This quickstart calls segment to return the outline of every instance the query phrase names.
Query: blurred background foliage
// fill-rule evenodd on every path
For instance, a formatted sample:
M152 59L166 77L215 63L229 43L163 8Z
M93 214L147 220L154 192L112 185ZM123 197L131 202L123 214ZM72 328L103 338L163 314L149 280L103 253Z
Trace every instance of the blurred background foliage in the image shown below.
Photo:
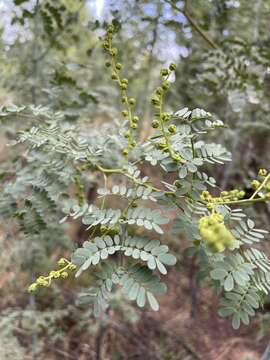
M213 169L222 189L243 186L248 193L250 179L255 177L259 167L269 168L270 159L269 142L270 122L269 118L270 94L270 0L224 0L152 1L134 0L1 0L0 5L0 106L0 191L9 186L17 191L18 205L0 198L1 221L0 226L0 286L1 290L0 311L0 359L14 360L27 359L214 359L258 359L269 340L269 305L267 304L254 325L235 334L229 325L216 315L217 298L207 290L202 290L195 276L196 261L182 257L186 239L178 235L167 235L180 259L178 267L183 271L171 270L169 278L169 291L162 301L162 309L157 315L145 310L136 310L115 293L111 310L98 321L93 319L88 309L82 309L76 305L77 284L70 279L34 296L26 293L27 285L35 275L48 271L62 254L68 252L81 242L82 230L77 224L59 230L58 223L60 216L55 218L54 202L46 210L44 229L34 234L32 220L28 213L40 207L27 206L27 202L20 198L29 184L23 182L26 172L35 173L42 159L27 158L29 165L26 171L23 162L18 162L18 155L24 151L23 147L16 150L5 146L14 139L16 132L35 124L36 118L30 115L21 116L14 111L14 117L4 117L5 109L12 111L12 104L47 106L54 111L62 111L67 123L80 124L82 132L88 132L95 136L104 125L108 132L113 122L120 122L118 94L104 66L105 61L100 39L104 34L106 25L112 21L119 29L116 40L134 98L138 101L139 116L143 119L141 137L150 132L152 114L149 99L153 90L158 85L160 68L174 61L177 65L175 83L167 98L168 111L185 107L206 109L224 121L228 127L219 140L232 151L232 163L222 168ZM63 178L60 166L57 178L51 181L50 196L76 191L70 186L69 178ZM269 231L269 207L263 203L247 210ZM95 199L95 182L99 180L94 177L82 179L89 202ZM22 227L17 226L13 220L4 220L7 212L11 212L14 204ZM74 168L64 172L75 179ZM44 166L50 178L50 160ZM48 195L40 192L40 202ZM16 173L16 185L12 181ZM87 280L82 277L81 286Z

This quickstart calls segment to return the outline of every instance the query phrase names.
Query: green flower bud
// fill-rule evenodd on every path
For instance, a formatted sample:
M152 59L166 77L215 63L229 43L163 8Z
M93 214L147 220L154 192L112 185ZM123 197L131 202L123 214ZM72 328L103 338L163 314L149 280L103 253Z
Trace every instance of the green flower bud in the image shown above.
M127 140L130 136L130 132L126 132L124 135L124 136Z
M132 123L131 126L131 128L135 130L136 128L137 130L138 125L136 123Z
M245 191L240 191L238 195L239 198L244 198L245 194Z
M255 190L259 188L260 184L261 183L257 180L253 180L251 184L252 186Z
M176 126L177 125L171 124L168 129L169 132L173 134L175 134L177 129Z
M136 145L136 141L134 140L132 140L129 145L131 147L129 148L134 148Z
M118 52L117 48L112 48L110 52L111 56L115 57L118 53Z
M166 142L162 141L161 141L157 143L157 147L160 149L165 149L167 147Z
M103 224L100 228L100 232L103 234L109 229L105 226Z
M260 169L258 173L259 176L261 176L265 177L267 174L267 170L265 169Z
M62 259L59 259L57 263L58 263L59 266L64 266L66 263L66 259L64 258L60 258Z
M33 283L28 287L28 291L31 292L35 292L37 290L38 286L38 284L37 283Z
M210 204L207 204L207 209L211 211L212 209L213 211L214 205L212 203L208 203Z
M77 266L76 265L71 263L68 268L72 271L76 270L77 268Z
M167 122L170 118L170 114L163 112L165 113L162 113L161 117L162 121Z
M123 155L126 156L128 155L129 151L128 149L123 149L122 152Z
M159 121L157 120L153 120L151 125L153 129L154 128L158 128L159 126Z
M61 277L63 278L67 278L68 277L68 273L65 271L61 273Z
M165 68L163 70L162 68L160 72L161 76L165 76L169 75L169 70Z
M117 70L121 70L122 68L122 64L121 63L117 63L115 67L116 67Z
M105 64L106 67L110 67L111 65L110 61L106 61Z
M114 30L114 26L112 24L108 26L107 31L108 33L112 34Z
M117 74L116 73L112 73L111 76L112 81L113 80L117 80Z
M126 110L124 110L121 112L124 117L127 117L128 115L128 111Z
M156 94L158 95L162 95L163 91L164 90L160 87L159 86L156 90Z
M122 103L125 104L128 102L128 98L125 96L123 96L121 100Z
M109 42L108 41L104 41L103 44L103 48L106 50L110 49L109 48Z
M126 90L127 89L127 85L122 83L121 83L120 87L122 90Z
M130 98L129 100L129 104L133 106L135 105L136 101L134 98Z
M160 101L158 97L154 96L152 96L151 99L151 103L154 105L159 105L160 103Z
M129 83L128 79L125 78L121 80L121 83L124 84L128 85L128 81Z
M133 116L132 121L136 123L136 122L140 121L139 120L138 116Z
M171 71L175 71L177 66L176 65L175 63L171 63L169 67L169 68Z
M165 80L164 82L163 80L162 87L164 91L165 89L165 91L169 89L170 84L169 81Z

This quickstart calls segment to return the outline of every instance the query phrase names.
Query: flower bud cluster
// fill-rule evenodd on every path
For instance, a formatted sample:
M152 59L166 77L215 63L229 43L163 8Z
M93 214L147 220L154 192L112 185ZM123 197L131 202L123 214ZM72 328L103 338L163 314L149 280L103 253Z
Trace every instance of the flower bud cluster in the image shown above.
M106 61L105 64L106 67L111 68L111 77L117 84L121 92L121 102L123 105L122 116L129 120L129 130L124 133L125 138L128 140L128 144L127 148L123 149L122 152L124 156L128 156L130 150L136 146L136 142L133 133L138 127L139 116L134 116L133 111L136 104L136 99L128 97L127 92L129 82L128 79L121 77L121 72L123 65L119 62L117 62L117 57L118 51L116 47L113 47L112 41L113 37L113 34L115 30L113 25L110 25L107 30L103 43L103 47L105 51L110 57L110 61Z
M58 261L58 265L63 267L61 269L57 270L50 271L49 275L47 276L39 276L34 283L33 283L28 287L28 291L31 292L37 291L38 287L44 286L45 287L49 287L53 279L63 278L67 278L69 274L68 275L68 270L72 271L76 270L76 265L72 263L68 260L64 258L62 258Z
M199 232L203 242L212 252L221 252L228 248L232 248L235 243L235 239L231 232L227 229L223 221L224 219L222 215L217 213L210 214L212 215L202 217L199 221Z
M208 209L210 210L212 209L214 204L221 204L228 203L232 201L236 201L245 197L245 191L236 189L232 189L234 190L227 191L223 191L221 192L219 197L214 197L207 191L206 190L202 192L200 197L202 201L207 202L208 204Z
M163 105L164 97L170 86L168 79L172 72L176 71L176 64L172 63L168 68L163 68L160 73L162 80L161 86L158 86L155 91L151 98L151 103L156 109L154 118L152 121L152 128L159 130L162 134L163 138L155 144L157 148L165 152L169 152L172 159L178 162L182 160L181 156L176 152L172 148L170 142L170 137L177 132L177 128L175 124L166 125L166 123L171 119L171 115L163 111Z
M270 200L270 173L265 169L260 169L258 173L258 175L261 181L254 179L251 183L252 188L256 191L255 192L253 195L254 198L254 194L257 194L257 192L260 192L260 198L267 199L265 200Z

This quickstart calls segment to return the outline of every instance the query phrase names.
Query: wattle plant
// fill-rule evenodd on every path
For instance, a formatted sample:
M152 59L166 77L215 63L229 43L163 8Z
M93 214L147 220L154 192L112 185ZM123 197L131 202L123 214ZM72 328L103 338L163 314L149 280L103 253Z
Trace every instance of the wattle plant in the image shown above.
M44 193L56 209L62 206L65 215L60 224L69 218L78 219L86 226L87 240L71 255L71 261L62 258L59 264L61 268L39 278L28 288L32 292L43 286L48 286L54 278L68 277L68 271L76 270L76 276L91 271L96 275L96 284L81 294L81 302L92 303L96 317L110 305L110 294L117 287L121 288L127 299L135 301L140 308L148 303L154 311L160 307L155 296L166 292L166 285L161 279L167 272L167 267L175 265L177 260L165 242L168 235L164 236L164 225L178 229L191 243L188 253L202 258L202 273L222 292L221 308L219 312L221 316L232 316L232 326L237 329L242 321L246 325L270 289L270 260L258 247L267 232L256 228L254 222L246 216L240 207L270 200L270 173L261 168L257 178L251 182L255 192L249 197L241 190L222 191L218 196L210 195L209 188L217 193L216 181L208 172L209 166L230 161L230 153L220 144L206 142L206 135L210 132L226 131L223 122L204 110L186 108L173 112L167 112L165 108L165 96L171 85L170 77L176 68L175 63L161 70L161 82L150 99L153 106L152 133L144 140L139 137L141 121L136 114L136 100L130 96L129 81L122 75L123 65L119 62L117 49L113 44L114 27L109 25L103 45L108 58L105 64L120 93L123 121L101 127L98 132L88 128L88 132L79 126L69 125L59 113L54 114L43 108L12 108L19 115L30 111L35 117L43 116L43 122L19 134L17 144L24 143L28 145L28 160L32 171L39 173L48 159L52 162L43 183L32 177L30 184L33 190L32 199L24 213L19 216L25 227L26 216L32 211L35 217L32 224L28 218L28 232L46 224L42 211L43 205L36 202L37 188L43 188ZM86 201L85 190L88 181L104 182L98 189L99 200L94 204ZM74 198L60 195L73 183L76 189ZM143 174L144 164L155 171L155 181ZM171 183L162 181L163 172L175 180ZM20 185L24 176L29 178L29 174L20 172ZM12 191L5 190L3 196L12 197ZM36 159L41 165L36 167L29 159ZM9 109L2 109L2 114L10 115ZM156 182L156 174L160 174L160 180ZM175 218L169 219L168 214Z

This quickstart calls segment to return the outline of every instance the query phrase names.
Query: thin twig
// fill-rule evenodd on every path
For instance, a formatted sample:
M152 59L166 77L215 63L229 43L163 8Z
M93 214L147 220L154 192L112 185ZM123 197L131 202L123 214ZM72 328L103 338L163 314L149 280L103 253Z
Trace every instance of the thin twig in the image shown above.
M183 10L176 6L172 1L168 0L163 0L167 3L170 4L172 8L178 12L182 13L186 18L195 31L208 43L208 45L214 49L219 49L219 47L197 23L190 13L187 8L187 2L185 2L185 5Z

